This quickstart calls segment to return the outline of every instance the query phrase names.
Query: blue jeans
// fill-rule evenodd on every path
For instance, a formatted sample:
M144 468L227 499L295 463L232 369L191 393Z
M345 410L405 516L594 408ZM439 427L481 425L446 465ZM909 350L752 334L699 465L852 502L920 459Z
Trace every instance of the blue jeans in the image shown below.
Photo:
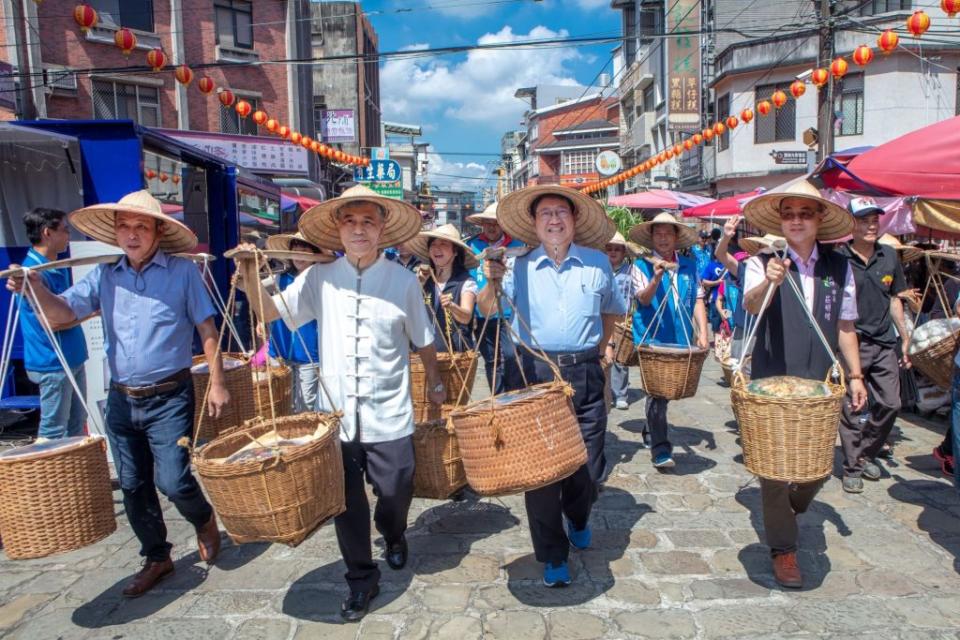
M960 452L960 369L955 364L952 391L951 422L953 453L956 461L957 452ZM957 489L960 490L960 476L955 467L954 472L954 482Z
M167 532L157 491L162 492L175 506L183 517L198 529L209 521L212 510L191 472L189 450L177 444L180 438L192 436L194 413L194 395L192 382L188 381L171 392L144 399L133 399L114 389L109 390L106 412L106 429L121 487L127 517L141 545L140 555L152 561L162 561L169 557L172 546L167 540Z
M524 385L520 370L516 348L510 336L506 322L496 318L492 318L488 321L483 318L476 318L475 323L477 334L476 343L479 351L485 362L485 370L488 384L495 395L509 391L521 389ZM499 357L494 363L495 343L499 333ZM496 389L492 388L494 384L493 379L494 370L496 374ZM487 327L483 331L485 321Z
M610 370L610 384L613 401L616 402L622 400L626 402L629 383L629 367L617 363L613 363Z
M40 417L38 437L53 439L83 435L86 413L81 402L63 370L48 372L27 371L28 380L40 386ZM84 367L82 364L71 371L81 392L86 392L86 384Z

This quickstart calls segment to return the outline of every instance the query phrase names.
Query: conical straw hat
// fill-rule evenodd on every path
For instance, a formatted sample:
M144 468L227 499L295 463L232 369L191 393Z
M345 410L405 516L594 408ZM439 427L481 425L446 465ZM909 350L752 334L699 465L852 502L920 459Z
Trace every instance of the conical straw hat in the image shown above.
M158 247L167 254L192 251L198 244L197 236L186 225L164 213L160 202L146 190L139 190L126 195L118 203L106 203L89 206L72 212L69 216L70 224L89 237L114 246L119 246L116 238L115 221L117 212L148 216L165 223Z
M352 203L368 202L378 205L386 212L384 228L378 245L381 249L403 243L417 234L422 227L422 219L419 211L411 205L401 200L384 197L362 185L357 185L345 191L341 196L321 203L312 207L301 216L299 223L299 230L308 241L322 248L337 251L343 251L336 215L341 208Z
M479 261L471 248L463 242L460 233L454 225L447 224L432 230L422 232L407 242L407 246L411 252L426 263L430 263L429 246L430 239L440 239L449 241L462 250L464 257L464 266L468 269L473 269L479 265Z
M552 185L537 185L512 192L501 201L497 210L497 217L503 230L511 236L532 247L538 247L541 243L537 235L534 220L530 208L534 201L541 196L554 195L571 201L574 205L576 217L574 243L602 251L615 231L615 226L599 202L577 190L568 187Z
M653 227L658 224L671 224L677 229L677 244L676 249L681 250L697 243L697 233L689 226L679 222L673 214L664 211L657 214L652 220L638 224L631 228L628 235L631 240L642 246L653 249L653 242L652 237Z
M770 191L750 200L744 207L744 216L749 224L769 234L783 234L779 209L782 199L793 197L809 199L823 206L824 218L818 230L817 240L826 241L839 239L851 235L854 225L852 215L844 208L822 197L818 188L804 177L791 182L775 191Z

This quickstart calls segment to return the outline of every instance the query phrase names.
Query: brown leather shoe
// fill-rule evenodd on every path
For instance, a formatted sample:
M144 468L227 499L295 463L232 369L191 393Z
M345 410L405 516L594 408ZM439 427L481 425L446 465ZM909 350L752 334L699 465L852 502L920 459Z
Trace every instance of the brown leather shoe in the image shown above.
M150 590L165 577L174 572L175 567L171 559L167 558L166 560L160 561L153 561L149 560L145 561L143 568L133 578L122 591L123 596L129 598L136 598L141 596Z
M782 587L797 589L803 586L802 574L797 563L797 554L794 552L774 556L773 561L773 566L775 579Z
M213 564L219 554L221 543L220 532L217 525L215 514L212 513L208 522L199 529L197 533L198 551L201 559L208 564Z

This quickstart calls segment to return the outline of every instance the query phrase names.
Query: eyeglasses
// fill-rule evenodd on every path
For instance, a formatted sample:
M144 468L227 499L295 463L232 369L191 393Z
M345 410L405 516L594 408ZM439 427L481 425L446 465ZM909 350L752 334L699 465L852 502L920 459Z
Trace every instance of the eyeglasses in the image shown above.
M788 222L797 219L808 221L814 219L819 212L807 210L797 212L781 212L780 215L781 220Z
M540 218L547 218L566 219L572 216L572 210L565 208L558 208L554 209L544 209L536 211L536 216Z

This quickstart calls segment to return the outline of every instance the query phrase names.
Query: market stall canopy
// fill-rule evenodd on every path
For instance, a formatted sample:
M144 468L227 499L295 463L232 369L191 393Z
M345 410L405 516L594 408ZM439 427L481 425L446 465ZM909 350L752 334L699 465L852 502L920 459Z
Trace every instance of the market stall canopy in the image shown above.
M751 199L763 193L764 189L760 188L746 193L738 194L683 210L683 217L702 218L724 218L742 214L743 206Z
M949 200L960 200L960 155L957 151L960 146L960 117L953 117L929 126L916 130L858 155L846 164L832 158L828 159L817 173L826 187L847 191L870 192L895 196L911 196Z
M668 190L653 189L645 192L612 197L608 201L608 206L619 206L634 209L663 209L672 210L685 209L714 202L714 199L687 193Z

